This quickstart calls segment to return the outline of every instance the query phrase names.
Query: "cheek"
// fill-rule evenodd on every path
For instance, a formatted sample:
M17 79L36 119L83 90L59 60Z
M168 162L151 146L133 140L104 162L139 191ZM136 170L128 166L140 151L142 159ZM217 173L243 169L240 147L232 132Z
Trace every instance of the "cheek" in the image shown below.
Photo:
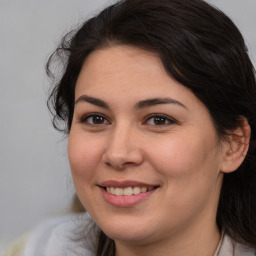
M218 179L219 167L219 161L218 146L215 142L215 140L206 139L196 139L200 136L191 138L187 136L180 139L178 136L169 142L161 142L161 147L156 144L151 148L155 149L150 152L153 166L155 170L162 176L164 195L162 202L159 202L159 207L156 209L165 209L165 214L169 215L171 211L175 219L180 220L184 220L188 218L188 214L192 216L194 214L205 207L208 203L214 206L218 198L218 191L220 187L216 190L216 183Z
M218 145L213 134L212 139L207 138L194 133L195 134L180 136L174 136L168 140L163 141L159 141L152 144L150 153L152 157L154 166L160 173L166 176L171 178L172 180L179 179L182 177L185 179L191 179L191 177L205 176L214 174L215 175L217 174L219 163Z
M97 140L93 140L84 136L80 136L71 132L69 137L68 150L69 161L73 178L75 184L86 182L91 182L94 176L95 170L97 167L97 165L100 161L100 150L99 150L101 146Z
M72 133L72 130L69 137L68 150L69 160L73 181L75 187L78 195L83 205L88 211L92 213L95 206L95 200L96 202L95 193L95 182L97 175L98 166L100 162L101 156L102 142L96 139L91 136L87 136L82 132L76 132Z

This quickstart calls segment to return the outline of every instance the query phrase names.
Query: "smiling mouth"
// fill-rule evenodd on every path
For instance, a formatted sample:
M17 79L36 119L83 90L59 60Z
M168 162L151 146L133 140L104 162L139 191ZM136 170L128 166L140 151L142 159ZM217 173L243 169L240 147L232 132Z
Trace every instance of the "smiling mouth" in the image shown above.
M160 184L148 184L143 182L130 180L119 181L113 180L109 180L98 184L98 186L102 192L103 196L106 201L106 202L115 207L119 207L123 208L132 207L150 198L153 193L160 188Z
M137 187L127 187L123 188L115 187L104 187L105 191L107 191L107 193L117 196L130 196L139 194L148 192L153 190L157 188L157 187L152 186L150 187L144 187L146 186L141 187L135 186Z

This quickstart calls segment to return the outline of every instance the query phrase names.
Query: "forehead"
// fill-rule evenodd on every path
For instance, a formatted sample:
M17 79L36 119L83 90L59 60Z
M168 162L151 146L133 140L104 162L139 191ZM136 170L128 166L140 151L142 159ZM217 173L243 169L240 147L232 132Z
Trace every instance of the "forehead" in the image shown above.
M83 95L101 99L111 105L118 107L125 105L134 106L140 101L152 98L170 98L180 102L193 112L202 112L207 110L201 101L196 97L192 91L175 80L171 76L165 69L159 57L154 53L130 46L113 46L92 52L85 61L82 68L76 84L75 97L77 99Z
M151 76L156 78L161 77L162 79L167 76L169 76L163 66L160 59L157 54L147 51L141 49L133 46L119 45L121 46L113 46L94 51L88 56L83 65L82 70L88 74L89 74L90 78L97 79L97 80L101 78L100 76L109 77L116 79L120 79L122 76L131 74L130 79L137 78L142 75L146 78Z
M155 93L166 91L166 94L172 84L179 84L182 88L186 88L176 81L168 74L163 66L161 61L157 54L134 47L122 45L123 46L114 46L98 50L93 52L88 56L83 65L76 86L76 93L81 90L94 91L102 91L106 89L110 92L116 88L129 91L129 93L132 88L134 92L140 89L145 89L149 94L153 89Z

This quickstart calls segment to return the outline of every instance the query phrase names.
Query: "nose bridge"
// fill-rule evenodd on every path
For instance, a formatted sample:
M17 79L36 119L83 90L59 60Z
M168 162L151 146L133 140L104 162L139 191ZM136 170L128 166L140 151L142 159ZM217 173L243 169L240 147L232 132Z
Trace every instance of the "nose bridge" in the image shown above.
M120 169L122 169L129 165L136 165L142 162L142 156L137 139L138 141L138 130L130 124L123 122L118 124L114 127L112 131L111 136L109 136L108 144L106 150L104 154L104 162L113 167Z
M110 142L109 145L111 150L115 151L115 148L117 148L120 152L128 150L128 149L131 145L130 146L129 141L132 142L130 139L132 138L131 134L132 130L131 126L124 122L125 123L116 125L115 129L113 129L112 137Z

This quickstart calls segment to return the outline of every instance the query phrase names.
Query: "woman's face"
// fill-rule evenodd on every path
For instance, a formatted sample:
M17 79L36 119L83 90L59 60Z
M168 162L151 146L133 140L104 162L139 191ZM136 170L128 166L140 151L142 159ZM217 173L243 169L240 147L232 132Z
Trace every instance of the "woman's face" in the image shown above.
M73 120L69 138L69 157L72 174L77 192L82 202L89 213L106 234L117 241L125 241L131 243L140 243L153 242L160 239L167 239L175 235L193 230L216 226L215 222L219 193L221 187L222 177L220 172L224 156L221 145L209 113L206 108L189 89L180 84L167 74L158 57L152 53L134 47L124 46L113 46L92 53L85 61L78 79L75 91L75 106Z

